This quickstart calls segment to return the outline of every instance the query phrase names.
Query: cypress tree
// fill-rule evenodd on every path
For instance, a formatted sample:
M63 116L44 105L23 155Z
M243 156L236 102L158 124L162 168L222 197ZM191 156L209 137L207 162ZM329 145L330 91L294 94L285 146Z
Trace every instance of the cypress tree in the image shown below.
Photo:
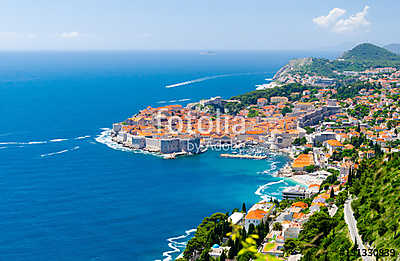
M334 199L332 198L334 198L334 190L332 185L330 192L330 198Z
M228 252L228 258L230 259L234 259L235 255L236 257L236 251L235 251L236 249L234 244L233 247L232 245Z
M247 237L247 234L245 229L243 228L241 232L241 237L244 241Z
M242 208L242 212L246 213L247 211L246 210L246 206L244 202L243 201Z
M255 232L255 228L254 224L250 224L248 232L248 235L254 234Z
M348 176L348 184L351 185L352 185L353 179L353 170L351 169Z

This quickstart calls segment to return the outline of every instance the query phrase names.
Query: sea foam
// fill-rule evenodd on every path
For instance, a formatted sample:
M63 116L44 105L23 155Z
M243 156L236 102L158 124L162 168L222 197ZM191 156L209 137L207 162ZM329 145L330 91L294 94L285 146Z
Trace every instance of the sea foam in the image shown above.
M111 135L111 129L107 128L101 128L99 129L104 130L94 139L99 143L101 143L112 149L117 150L128 152L143 154L147 154L159 157L163 158L162 157L162 155L158 153L154 153L142 150L136 149L131 149L123 146L123 145L113 141Z
M196 229L185 230L185 234L179 236L173 237L167 239L168 243L168 247L173 250L171 250L163 252L163 257L164 257L163 261L171 261L172 259L172 254L181 252L185 247L187 243L187 241L177 241L183 239L184 239L188 237L193 233L196 232Z

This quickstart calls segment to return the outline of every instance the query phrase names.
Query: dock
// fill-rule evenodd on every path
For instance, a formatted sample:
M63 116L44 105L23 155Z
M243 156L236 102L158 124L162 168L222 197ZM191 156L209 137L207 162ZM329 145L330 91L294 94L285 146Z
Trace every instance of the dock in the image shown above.
M255 159L259 160L266 159L269 157L267 156L259 156L255 155L241 154L220 154L220 157L227 158L231 158L248 159Z

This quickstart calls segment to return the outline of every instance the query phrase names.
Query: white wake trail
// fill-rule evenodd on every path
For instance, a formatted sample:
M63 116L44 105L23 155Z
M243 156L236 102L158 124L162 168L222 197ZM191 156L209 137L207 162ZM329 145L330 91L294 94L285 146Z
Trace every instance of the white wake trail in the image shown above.
M165 86L165 88L172 88L187 85L204 81L209 80L220 78L236 76L246 75L259 74L259 72L255 73L254 72L252 73L240 73L226 74L210 76L200 78L192 80L182 82Z

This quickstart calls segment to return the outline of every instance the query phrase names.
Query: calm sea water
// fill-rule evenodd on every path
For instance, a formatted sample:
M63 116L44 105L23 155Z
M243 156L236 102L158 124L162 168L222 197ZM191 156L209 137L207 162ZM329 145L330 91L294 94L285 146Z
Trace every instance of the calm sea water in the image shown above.
M312 55L332 56L334 54L313 54L301 52L221 52L214 56L203 56L195 52L82 52L60 53L54 52L0 53L0 260L162 260L177 256L192 232L204 217L218 211L227 212L245 202L249 205L259 200L262 195L278 196L285 185L293 183L269 175L287 163L285 157L277 156L267 161L220 159L217 152L208 152L202 155L174 160L163 160L154 156L116 150L96 141L99 135L115 121L120 121L149 105L154 106L175 103L185 103L218 95L225 98L254 89L255 84L263 83L291 58ZM226 74L230 75L169 89L164 86L201 78Z

